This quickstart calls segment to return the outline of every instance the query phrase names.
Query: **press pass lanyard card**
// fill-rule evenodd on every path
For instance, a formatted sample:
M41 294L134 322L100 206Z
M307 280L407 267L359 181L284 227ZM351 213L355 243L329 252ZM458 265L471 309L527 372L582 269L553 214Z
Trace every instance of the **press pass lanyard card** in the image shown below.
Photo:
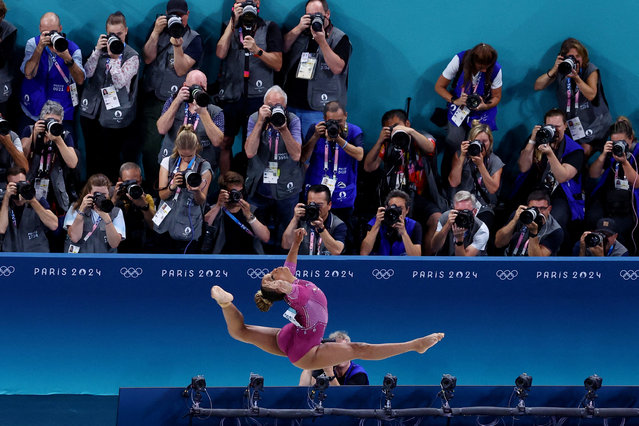
M301 57L297 71L296 78L308 80L312 80L313 79L318 60L318 55L315 53L303 52Z
M568 125L570 132L571 135L574 140L578 140L584 138L586 135L583 127L578 117L574 117L568 120Z
M79 105L79 96L77 86L75 82L69 84L69 91L71 98L73 107L75 107Z
M47 198L50 181L50 180L45 178L35 179L36 200L37 199Z
M264 170L263 181L264 183L269 184L277 184L279 176L278 162L269 162L269 167Z
M157 211L152 220L155 225L159 227L160 225L166 217L171 210L171 207L165 202L163 202L159 209Z
M302 327L299 323L295 318L295 317L297 313L293 308L289 308L288 310L284 312L283 317L295 325L300 328L302 328Z
M458 107L453 116L451 119L456 126L459 127L465 120L470 113L470 109L466 106L461 106L463 107Z
M121 106L117 94L117 92L114 86L109 86L101 89L102 98L105 104L107 110L118 108Z

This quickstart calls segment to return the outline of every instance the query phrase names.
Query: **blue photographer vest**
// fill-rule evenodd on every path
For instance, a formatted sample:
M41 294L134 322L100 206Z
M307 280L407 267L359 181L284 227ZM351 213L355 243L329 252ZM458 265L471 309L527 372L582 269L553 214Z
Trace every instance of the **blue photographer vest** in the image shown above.
M379 252L372 252L371 255L391 256L406 255L406 250L403 242L401 238L395 240L392 244L385 236L387 229L386 225L381 224L378 236L379 240ZM407 217L405 219L405 229L409 237L412 233L416 223L416 221ZM377 219L374 217L367 223L372 227Z
M9 58L5 58L4 65L0 69L0 103L6 102L9 98L12 92L12 86L13 76L11 68L11 62ZM16 27L4 19L0 23L0 40L5 40L12 34L17 31Z
M52 54L55 61L59 65L68 81L73 81L68 68L64 63L64 60L50 51L48 47L44 49L41 56L37 73L33 79L24 79L22 85L21 103L32 116L38 117L44 104L48 100L52 100L61 104L64 109L64 116L65 120L73 120L74 114L74 110L68 86L55 64L49 69L49 61ZM80 48L73 42L68 39L68 50L71 56ZM40 36L36 36L35 40L36 46L39 42Z
M33 208L29 205L25 203L24 209L20 223L16 227L10 217L14 208L10 207L9 217L9 221L2 245L2 252L36 252L49 253L49 244L46 235L46 228Z
M101 126L105 128L123 128L128 126L132 123L136 116L136 106L138 87L138 75L134 76L130 83L130 88L125 86L117 91L120 107L107 110L103 99L101 93L102 88L113 85L111 73L106 71L107 60L111 60L105 51L99 58L94 75L85 81L85 86L80 104L80 114L85 117L92 119L98 118ZM128 45L125 45L125 49L121 56L121 63L123 64L132 57L139 56L137 52Z
M582 195L581 180L581 172L578 170L577 174L570 180L561 184L560 185L566 195L571 211L571 216L572 220L582 220L585 216L585 201ZM583 148L568 136L565 136L566 144L564 152L559 160L561 161L567 155L579 149L583 150Z
M591 193L591 196L593 196L603 187L616 162L615 158L610 157L610 167L606 168ZM634 164L636 159L639 155L639 143L637 143L632 153L635 158L631 157L627 160L631 163L629 164ZM635 211L639 213L639 188L635 188L634 191ZM603 190L614 189L612 188L607 188ZM628 212L630 214L634 214L633 212Z
M462 51L456 55L459 59L459 69L458 76L455 87L452 88L455 96L460 97L463 89L466 94L476 93L483 97L485 101L490 94L492 83L501 69L500 63L496 62L493 68L490 81L486 81L486 73L480 71L480 77L475 91L472 85L472 75L469 83L464 88L464 82L463 59L467 51ZM479 120L481 123L489 125L492 131L497 130L496 120L497 112L497 106L484 111L471 111L466 118L465 122L470 123L474 120ZM452 118L458 107L452 103L448 103L448 119L452 124Z

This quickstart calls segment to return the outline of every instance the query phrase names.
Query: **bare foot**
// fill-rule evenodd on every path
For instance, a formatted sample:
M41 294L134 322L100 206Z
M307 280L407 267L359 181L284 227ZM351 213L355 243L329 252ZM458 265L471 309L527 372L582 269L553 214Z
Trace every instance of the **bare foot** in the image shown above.
M219 286L216 285L211 288L211 296L221 307L225 307L231 304L234 298L232 294L226 291Z
M417 348L416 351L419 353L423 353L444 338L445 334L443 333L434 333L429 335L415 340Z

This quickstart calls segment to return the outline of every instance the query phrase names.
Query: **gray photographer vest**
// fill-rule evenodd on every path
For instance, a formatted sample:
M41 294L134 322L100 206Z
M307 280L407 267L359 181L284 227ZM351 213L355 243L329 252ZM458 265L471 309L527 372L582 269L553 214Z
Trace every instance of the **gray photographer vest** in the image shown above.
M26 204L25 205L22 217L18 227L15 227L10 217L2 245L2 252L37 252L46 253L50 252L48 240L45 233L46 229L34 209L30 205Z
M82 237L76 243L72 243L68 235L65 241L64 252L68 253L70 244L79 247L79 253L116 253L118 249L110 247L107 239L106 226L103 220L100 220L98 226L91 236L85 242L84 238L93 228L94 224L90 213L90 217L83 217L83 228ZM110 219L112 222L121 210L115 206L109 214Z
M272 194L274 199L279 200L288 198L300 192L303 188L304 178L303 163L291 159L287 152L286 147L281 137L278 146L278 152L274 153L269 150L269 126L265 126L261 134L260 143L256 155L248 161L247 177L245 184L245 188L249 197L257 191L258 187L263 180L263 173L268 167L270 162L274 162L274 154L286 154L286 158L277 160L278 168L280 172L277 184L269 184L273 187ZM249 120L257 121L258 113L252 114ZM295 115L289 112L287 114L290 123Z
M135 118L136 114L136 105L138 86L138 75L134 76L130 83L130 88L124 87L116 91L121 107L107 110L101 94L102 88L113 85L111 74L106 72L106 66L108 57L107 53L102 53L98 61L96 69L92 77L85 81L85 86L80 105L80 114L85 117L92 119L98 118L101 126L105 128L123 128L129 126ZM137 52L128 45L126 45L121 59L122 64L132 57L139 56Z
M162 204L168 204L171 210L159 226L154 224L154 229L159 235L168 232L172 239L180 241L199 240L202 232L203 218L202 206L196 204L192 193L185 188L182 188L176 198L174 193L170 198L161 202L158 212L162 208ZM193 167L193 170L197 171L201 174L211 170L210 164L197 154ZM170 158L169 163L169 183L172 178L174 170L177 162L177 158Z
M166 29L160 35L157 44L157 55L155 60L146 67L144 77L144 85L143 87L145 92L154 92L157 98L164 101L177 92L185 80L186 76L177 76L174 67L174 57L173 46L170 42L170 37ZM194 38L199 34L187 26L186 31L183 37L183 43L182 47L184 51Z
M446 241L444 245L435 255L442 256L455 256L455 238L451 229L448 233ZM464 248L466 248L472 244L475 235L483 224L483 222L475 216L474 221L472 228L464 237ZM440 223L446 223L450 212L450 210L442 214L439 220ZM483 256L487 255L485 250L478 253L478 256Z
M245 52L240 40L237 28L232 34L230 47L226 57L221 64L219 99L223 101L236 101L243 97L244 86ZM266 91L273 85L274 77L274 71L269 67L258 57L251 55L249 57L249 67L248 98L263 97ZM258 27L254 37L255 41L258 46L267 46L267 31L270 21L265 21Z
M11 62L12 58L5 58L5 64L0 70L0 103L6 102L9 98L12 92L12 84L13 76L11 72ZM4 40L17 30L13 25L5 20L0 21L0 40Z
M313 110L322 111L325 104L331 101L338 101L345 107L347 103L347 92L349 64L347 63L345 69L339 74L335 75L329 68L324 59L321 49L317 48L318 60L315 71L314 78L308 82L308 86L307 99L310 106ZM298 62L301 57L302 53L306 51L310 40L310 35L302 34L297 39L292 46L287 56L284 75L288 76L290 71ZM345 33L333 26L330 34L326 40L329 45L333 50L345 34Z
M299 227L306 229L306 234L303 239L300 245L298 254L303 255L310 255L310 236L311 232L314 232L313 227L309 225L309 223L300 221L298 228ZM335 215L329 212L327 219L324 223L325 228L332 237L334 230L340 225L343 224L343 221ZM323 240L318 250L320 255L331 255L330 251L326 247ZM317 234L315 234L315 238L318 238ZM318 254L317 252L312 254Z

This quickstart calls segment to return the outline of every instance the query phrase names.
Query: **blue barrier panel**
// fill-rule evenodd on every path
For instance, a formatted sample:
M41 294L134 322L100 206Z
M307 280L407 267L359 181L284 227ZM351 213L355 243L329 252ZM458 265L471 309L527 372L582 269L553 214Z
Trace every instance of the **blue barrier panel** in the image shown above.
M523 370L533 375L538 385L574 385L595 372L604 378L605 385L630 385L639 383L637 328L639 321L639 265L635 259L582 260L578 259L435 258L301 257L298 273L319 285L329 298L329 330L346 329L355 341L384 342L409 339L437 331L446 332L446 339L424 355L413 353L378 362L360 362L369 372L372 384L380 384L385 373L392 372L405 385L438 384L442 373L456 374L460 385L509 385ZM271 386L297 385L300 371L286 360L229 338L218 306L209 297L210 286L217 283L235 294L235 302L249 324L282 327L285 304L276 305L269 313L260 313L252 302L261 274L283 263L283 257L192 256L52 255L46 257L22 254L0 256L0 394L88 393L114 395L120 387L181 386L198 372L212 378L210 386L243 386L250 372L262 374Z

